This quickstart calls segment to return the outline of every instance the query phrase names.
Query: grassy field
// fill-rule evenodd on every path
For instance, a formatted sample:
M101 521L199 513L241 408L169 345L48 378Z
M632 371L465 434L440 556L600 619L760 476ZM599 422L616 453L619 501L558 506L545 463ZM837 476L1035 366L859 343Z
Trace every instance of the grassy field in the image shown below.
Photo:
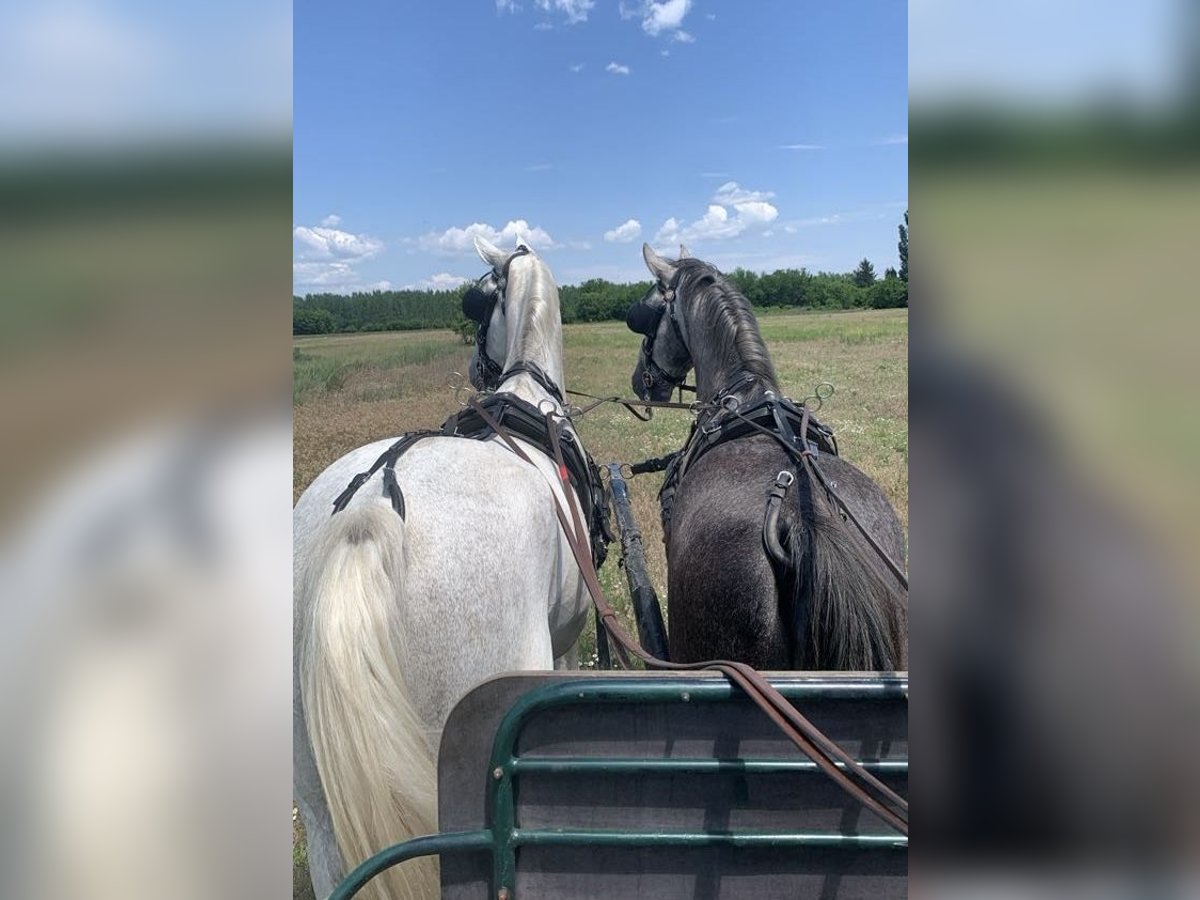
M464 372L472 349L448 331L297 337L294 352L294 496L333 461L355 447L409 430L439 426L457 407L449 381L453 372ZM761 328L785 391L799 401L820 381L832 382L837 390L819 415L836 431L842 454L881 484L907 528L908 485L907 394L908 315L906 310L831 313L774 312L761 318ZM568 387L601 395L629 395L629 377L636 361L639 340L619 322L565 326L564 349ZM639 460L678 449L687 435L691 416L683 411L659 411L651 422L641 423L619 408L607 405L592 412L577 424L584 443L598 462ZM646 539L649 572L661 597L665 595L666 576L657 498L662 475L643 475L631 482L635 515ZM628 597L615 546L600 574L604 588L619 610L628 610ZM580 658L590 661L595 638L587 633Z

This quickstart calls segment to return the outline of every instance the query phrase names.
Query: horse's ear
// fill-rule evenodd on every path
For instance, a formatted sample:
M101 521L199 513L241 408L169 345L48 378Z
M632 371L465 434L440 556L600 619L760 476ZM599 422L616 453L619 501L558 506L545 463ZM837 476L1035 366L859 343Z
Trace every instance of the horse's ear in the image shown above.
M676 265L657 255L648 243L643 243L643 257L650 272L660 283L669 284L674 277Z
M474 246L481 259L495 270L499 271L502 267L510 254L500 250L483 237L476 235L474 238Z
M680 244L680 250L679 259L691 258L692 254L684 244Z

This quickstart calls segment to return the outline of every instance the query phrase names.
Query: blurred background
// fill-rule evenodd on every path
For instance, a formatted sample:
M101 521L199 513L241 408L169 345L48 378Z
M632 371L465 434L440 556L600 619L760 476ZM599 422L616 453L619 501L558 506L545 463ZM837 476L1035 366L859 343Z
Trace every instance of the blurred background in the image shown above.
M263 897L291 890L285 861L290 843L290 408L291 8L277 0L146 5L122 0L55 0L0 7L0 435L0 897Z
M910 10L911 376L911 614L913 794L917 809L912 883L934 897L1195 896L1197 837L1197 558L1198 318L1194 249L1200 230L1200 13L1196 5L1164 0L1133 4L1075 2L982 4L913 0Z

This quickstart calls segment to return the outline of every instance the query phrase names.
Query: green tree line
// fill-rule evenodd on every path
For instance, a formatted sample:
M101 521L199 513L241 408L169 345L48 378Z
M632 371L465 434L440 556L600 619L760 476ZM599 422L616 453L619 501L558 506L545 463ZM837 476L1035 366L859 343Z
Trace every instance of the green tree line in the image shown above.
M470 283L459 288L443 291L391 290L349 294L313 294L293 298L293 334L309 334L449 328L463 334L474 334L461 312L461 300ZM907 213L904 225L899 226L901 270L887 269L883 278L877 278L872 264L866 258L850 273L812 273L804 269L783 269L764 274L738 268L726 276L755 308L851 309L908 307L907 262ZM564 323L623 320L630 306L646 295L652 285L650 281L620 284L594 278L581 284L560 286L561 311Z
M293 334L304 334L413 330L437 328L462 329L461 299L466 286L450 291L377 291L347 295L315 294L293 298ZM908 285L892 270L867 285L862 274L810 273L803 269L785 269L762 275L739 267L726 276L755 307L827 309L892 308L908 306ZM623 320L630 306L646 295L651 286L650 281L620 284L594 278L579 285L560 285L561 310L564 323Z

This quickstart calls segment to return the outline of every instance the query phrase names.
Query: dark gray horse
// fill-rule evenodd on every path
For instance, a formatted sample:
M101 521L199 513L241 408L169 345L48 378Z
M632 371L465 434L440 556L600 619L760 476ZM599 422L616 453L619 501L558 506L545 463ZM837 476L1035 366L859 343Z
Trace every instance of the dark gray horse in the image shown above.
M768 669L899 670L907 666L907 589L828 496L777 439L749 428L751 434L718 443L694 457L675 486L669 470L663 497L668 566L668 622L671 660L686 662L718 658L738 660ZM646 338L631 382L641 399L665 400L694 366L698 402L718 404L700 413L693 438L706 429L712 434L740 411L783 395L749 303L713 266L683 254L676 263L658 256L646 244L642 252L657 285L629 312L628 325ZM820 453L817 461L824 476L891 560L903 563L904 536L896 515L877 484L851 464L831 453ZM764 528L770 490L786 478L790 471L796 481L784 490L777 529ZM775 562L767 544L769 531L779 536Z

